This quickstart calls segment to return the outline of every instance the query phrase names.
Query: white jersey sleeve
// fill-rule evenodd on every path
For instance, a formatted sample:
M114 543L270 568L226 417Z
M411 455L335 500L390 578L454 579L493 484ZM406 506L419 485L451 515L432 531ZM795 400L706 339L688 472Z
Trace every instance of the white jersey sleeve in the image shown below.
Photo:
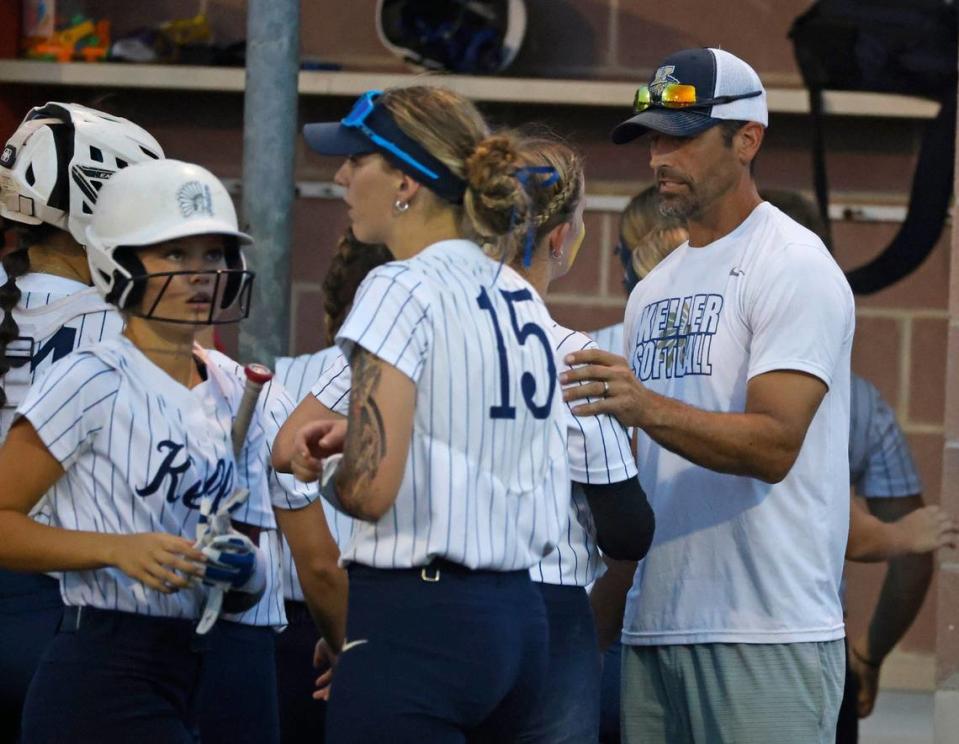
M568 450L570 478L573 482L569 507L569 523L555 550L529 572L536 582L563 585L586 586L597 579L604 569L596 539L596 527L581 484L605 484L616 483L635 478L637 473L626 430L613 418L607 415L579 417L572 414L572 404L566 404L566 417L568 432ZM555 344L558 373L571 369L564 361L567 355L576 351L597 348L597 344L584 334L553 324L550 334Z
M314 353L301 355L294 357L278 357L275 362L275 379L279 381L287 391L294 402L298 404L308 395L316 382L325 372L330 362L338 353L338 348L334 345Z
M353 308L335 340L348 360L351 356L353 347L357 344L403 373L414 382L418 381L431 344L433 324L429 312L429 301L422 283L408 267L398 263L392 263L373 269L359 288Z
M746 322L752 333L747 379L775 370L796 370L818 377L828 386L832 385L834 374L841 361L842 350L854 333L854 321L837 323L837 319L854 318L851 290L824 247L799 243L786 245L777 253L754 265L747 274L745 296Z
M577 417L572 412L572 404L566 403L569 425L569 436L568 445L571 480L575 482L607 484L620 482L637 476L626 430L617 420L607 415ZM556 350L559 373L571 369L564 361L566 355L578 351L599 348L595 342L582 333L554 326L554 338L560 336ZM594 402L588 398L575 404Z
M315 353L291 357L276 358L276 376L285 386L294 400L301 401L306 396L311 394L311 388L316 384L318 379L323 379L334 364L343 359L342 353L335 345ZM280 544L284 593L285 599L304 602L304 595L295 564L288 545L281 535ZM342 547L352 534L352 519L334 509L324 500L322 504L327 522L336 543ZM349 390L348 364L347 366L347 398ZM293 479L298 486L304 485Z
M109 417L120 383L118 373L94 355L79 353L69 358L69 363L55 365L41 383L30 390L21 405L18 414L28 420L49 452L65 470L69 469L90 445L93 437L102 430Z
M334 412L347 416L349 408L349 396L351 389L351 377L349 361L341 350L336 349L336 354L332 355L323 373L318 379L310 391L322 405Z

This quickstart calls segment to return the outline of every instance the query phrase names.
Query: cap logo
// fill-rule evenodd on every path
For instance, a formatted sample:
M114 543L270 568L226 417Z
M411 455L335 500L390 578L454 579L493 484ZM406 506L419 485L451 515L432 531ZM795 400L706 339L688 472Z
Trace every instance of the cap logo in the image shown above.
M16 147L10 144L7 144L0 155L0 166L11 168L16 160Z
M177 193L177 199L182 216L188 218L199 215L213 216L212 196L209 186L196 181L190 181L181 186Z
M675 70L675 65L666 65L657 69L653 80L649 85L649 90L658 96L661 96L663 90L667 84L676 83L677 85L681 81L672 74Z

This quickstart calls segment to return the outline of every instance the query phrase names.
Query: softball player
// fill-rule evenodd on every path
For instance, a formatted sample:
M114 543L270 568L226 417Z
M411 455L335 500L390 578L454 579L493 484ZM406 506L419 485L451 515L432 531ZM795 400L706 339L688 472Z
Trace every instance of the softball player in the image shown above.
M0 309L4 318L0 328L0 439L4 439L29 388L57 361L80 346L120 335L123 322L115 307L105 302L93 287L83 247L84 231L103 182L124 165L164 156L155 138L129 121L72 103L50 103L30 110L6 144L0 159L0 213L18 233L18 246L4 256L0 277ZM17 741L23 700L42 651L56 633L63 607L57 580L51 576L0 570L0 742ZM39 505L33 514L39 519L48 519Z
M261 527L259 543L268 567L265 593L256 605L240 615L224 617L210 633L210 645L204 657L198 697L197 712L200 740L206 744L247 742L258 744L281 741L279 707L287 702L278 694L275 647L277 632L289 623L284 605L285 579L282 574L281 539L276 527L279 522L294 546L285 551L291 563L293 551L307 567L306 594L298 583L299 595L309 600L310 628L312 643L302 651L302 662L309 663L316 637L316 623L337 650L342 642L346 605L346 573L337 566L338 550L326 523L322 500L317 499L316 487L299 482L290 475L276 473L270 465L270 444L294 406L284 387L274 380L264 386L251 427L250 441L263 442L257 453L267 477L269 493L260 494L261 503L266 504L266 520L255 519ZM244 376L242 367L220 352L198 348L194 356L242 383ZM308 688L302 695L308 704L310 700ZM276 518L270 511L271 502Z
M549 679L527 725L516 741L550 744L597 742L599 727L601 669L595 629L586 589L604 570L600 549L614 559L641 560L653 539L654 516L639 484L626 431L615 419L605 416L586 420L575 417L567 406L568 450L572 487L567 531L555 550L530 572L540 591L549 617ZM584 212L584 176L580 160L570 148L553 140L536 138L524 141L519 148L526 163L541 173L530 190L536 225L526 239L525 260L516 259L513 266L545 297L551 282L569 272L585 237ZM569 368L563 360L570 352L597 347L588 336L553 323L549 330L560 373Z
M209 593L195 578L229 591L223 609L237 613L255 604L265 585L264 567L253 540L233 529L214 539L202 551L193 547L205 498L215 507L241 487L261 493L264 474L252 452L263 443L250 442L235 462L230 433L234 380L198 366L192 353L196 327L240 315L251 284L240 250L250 239L238 231L232 204L223 186L202 167L164 160L130 166L105 184L85 238L94 285L127 317L123 335L68 354L26 395L0 454L0 475L9 486L0 497L1 565L14 570L61 571L60 586L66 607L60 631L49 646L32 681L24 708L23 735L26 742L192 742L190 716L200 663L194 628ZM46 492L56 527L40 524L26 516ZM257 505L249 504L235 516L246 520ZM145 245L132 245L129 239L137 227Z
M329 497L358 521L341 559L350 573L347 650L339 656L327 714L327 741L460 742L468 739L511 740L541 689L547 654L547 626L542 601L527 571L555 547L565 523L568 500L565 425L557 398L555 362L547 331L551 320L535 290L512 269L485 254L472 236L488 242L527 226L530 201L517 174L518 153L510 136L491 136L474 106L453 92L426 86L365 93L342 122L307 126L306 141L322 154L347 156L335 179L345 187L354 235L364 242L384 242L398 260L371 271L336 339L350 361L351 383L348 438ZM295 452L293 466L305 479L317 474L323 444L347 433L345 422L308 424L297 435L310 449Z
M276 637L276 668L280 705L281 740L285 744L322 742L325 722L325 704L312 700L317 672L312 662L317 641L315 625L305 604L303 590L293 557L285 541L281 539L283 581L288 627ZM327 340L331 345L350 308L359 284L371 269L392 259L386 246L359 243L348 230L340 241L323 283L324 311ZM300 403L295 412L305 421L334 414L321 406L311 392L313 385L334 363L349 368L338 348L332 345L316 353L276 359L276 376ZM353 520L330 506L326 501L321 501L328 525L337 546L345 546L353 531ZM336 408L334 413L346 416L348 396ZM325 642L320 648L320 663L324 653L339 646ZM282 437L273 442L274 452L283 445ZM279 457L288 461L291 455L280 453Z

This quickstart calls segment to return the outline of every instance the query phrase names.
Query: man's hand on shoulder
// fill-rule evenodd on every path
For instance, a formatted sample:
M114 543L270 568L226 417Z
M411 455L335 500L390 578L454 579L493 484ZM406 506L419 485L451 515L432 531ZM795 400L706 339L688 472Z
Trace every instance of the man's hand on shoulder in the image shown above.
M578 416L589 416L608 414L615 417L626 427L642 427L646 419L643 413L648 413L652 395L635 376L625 358L599 349L589 349L570 354L564 360L573 368L560 375L560 382L564 387L563 394L565 402L572 404L572 412Z

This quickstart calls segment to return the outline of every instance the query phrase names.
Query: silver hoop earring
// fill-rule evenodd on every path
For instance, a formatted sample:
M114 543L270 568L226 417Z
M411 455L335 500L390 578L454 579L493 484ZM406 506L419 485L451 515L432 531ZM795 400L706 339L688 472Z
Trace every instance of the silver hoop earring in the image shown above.
M409 202L405 202L397 199L394 204L394 209L398 214L402 214L408 211L410 206Z

